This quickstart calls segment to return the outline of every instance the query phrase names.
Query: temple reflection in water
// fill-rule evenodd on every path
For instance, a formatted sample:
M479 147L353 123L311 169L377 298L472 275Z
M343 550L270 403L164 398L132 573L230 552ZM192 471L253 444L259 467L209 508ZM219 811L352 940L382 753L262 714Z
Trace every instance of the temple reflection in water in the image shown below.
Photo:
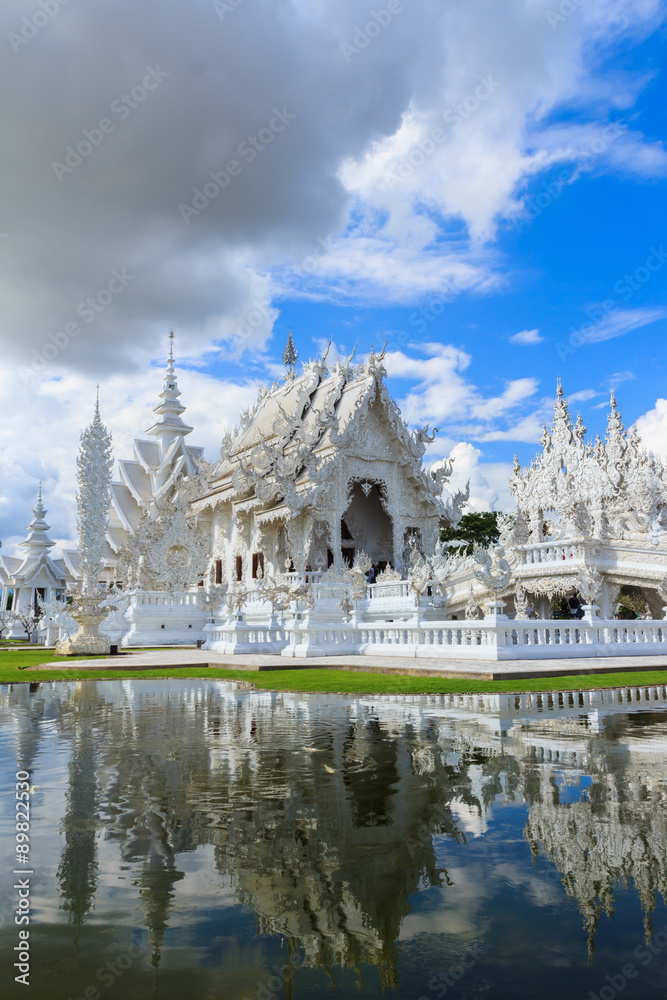
M495 892L493 871L506 872L504 885L525 885L535 906L562 906L574 900L580 914L569 946L592 955L603 913L614 923L618 893L631 893L641 910L645 936L650 939L655 906L664 905L667 871L666 769L667 693L665 687L556 694L363 698L244 692L222 682L179 681L18 685L2 690L3 752L33 771L35 837L45 836L44 894L51 878L58 901L36 918L46 927L58 925L58 942L76 955L97 947L96 933L123 926L126 941L144 942L143 969L151 967L155 991L170 948L168 928L181 928L190 949L210 947L198 920L214 922L224 909L236 916L216 938L239 974L238 996L251 995L243 977L242 938L278 940L285 995L292 996L305 969L347 968L362 978L363 966L375 966L382 989L393 987L410 997L400 965L401 950L435 935L449 956L492 936L503 920L485 901ZM483 880L477 873L484 844L495 854ZM498 831L515 822L517 835L500 847ZM254 923L252 935L240 928L251 912ZM232 961L228 943L238 934Z

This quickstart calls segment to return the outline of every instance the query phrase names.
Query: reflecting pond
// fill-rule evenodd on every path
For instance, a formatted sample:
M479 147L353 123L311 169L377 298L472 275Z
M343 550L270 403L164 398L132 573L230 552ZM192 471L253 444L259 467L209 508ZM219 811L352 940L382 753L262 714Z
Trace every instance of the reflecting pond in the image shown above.
M421 697L305 695L242 691L228 682L173 680L10 685L0 690L0 749L3 777L1 918L4 998L210 998L248 1000L400 996L406 1000L525 997L667 998L667 688L553 694ZM14 775L21 768L30 774L30 990L14 982L13 949L18 944Z

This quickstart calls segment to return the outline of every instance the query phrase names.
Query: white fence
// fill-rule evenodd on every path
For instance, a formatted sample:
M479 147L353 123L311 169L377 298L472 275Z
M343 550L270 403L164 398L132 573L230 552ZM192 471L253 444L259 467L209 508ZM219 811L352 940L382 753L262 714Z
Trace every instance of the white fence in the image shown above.
M307 656L363 654L390 656L486 660L535 659L667 654L667 621L640 621L630 622L590 620L572 622L537 620L478 621L337 623L326 624L310 620L307 615L293 620L287 619L280 629L261 628L246 623L241 616L222 625L205 626L208 637L206 648L223 652L271 652L285 656Z
M545 543L535 543L518 549L520 564L525 565L566 562L583 562L585 558L585 546L581 543L564 543L560 544L551 542Z

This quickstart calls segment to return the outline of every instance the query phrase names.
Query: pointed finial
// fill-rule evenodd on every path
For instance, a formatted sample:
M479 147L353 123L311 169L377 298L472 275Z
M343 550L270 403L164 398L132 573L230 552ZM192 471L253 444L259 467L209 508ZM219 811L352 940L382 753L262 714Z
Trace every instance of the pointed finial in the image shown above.
M293 378L298 356L292 337L291 327L288 332L288 337L282 359L287 370L287 378Z
M561 378L559 375L557 378L557 397L560 399L564 398L563 397L563 392Z
M173 347L174 343L174 334L172 329L169 335L170 344L168 362L173 363L174 361Z
M374 346L371 342L371 348L369 357L368 364L369 369L374 368L376 363L376 360L374 350Z
M610 395L610 403L611 409L615 411L617 407L617 404L615 394L615 390L611 388Z
M33 509L33 513L36 518L42 518L46 515L46 511L43 505L42 490L42 484L40 480L38 488L38 492L35 506Z

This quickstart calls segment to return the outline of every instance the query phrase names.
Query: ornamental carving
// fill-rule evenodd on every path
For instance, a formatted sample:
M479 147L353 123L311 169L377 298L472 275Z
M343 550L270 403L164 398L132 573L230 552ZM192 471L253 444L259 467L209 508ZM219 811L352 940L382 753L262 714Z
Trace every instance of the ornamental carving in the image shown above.
M585 440L586 429L579 415L574 425L559 381L553 419L550 431L544 425L541 441L544 450L523 470L516 457L509 484L522 518L530 528L532 542L543 542L546 517L553 538L585 537L644 540L650 545L662 544L667 534L667 467L656 456L641 449L636 430L627 435L613 392L604 442L599 435L593 443Z
M119 562L124 570L124 577L130 585L147 590L180 590L197 585L200 579L206 575L209 564L209 532L190 515L190 504L185 494L178 492L172 501L162 500L158 506L159 514L154 520L147 512L143 516L133 538L132 546L120 552Z

